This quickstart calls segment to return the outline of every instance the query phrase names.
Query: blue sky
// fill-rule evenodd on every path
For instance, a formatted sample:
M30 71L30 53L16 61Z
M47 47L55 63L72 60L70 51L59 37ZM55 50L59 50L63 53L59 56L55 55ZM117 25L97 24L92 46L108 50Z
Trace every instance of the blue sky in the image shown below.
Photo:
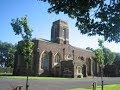
M70 44L77 47L85 49L86 47L97 48L98 48L98 38L103 38L101 37L95 36L89 37L86 35L84 35L80 34L79 30L75 26L75 20L72 19L62 13L61 13L57 15L53 13L51 14L48 13L47 10L49 8L49 4L47 3L39 2L36 0L1 0L0 5L0 28L0 40L4 42L7 42L15 44L16 43L20 40L21 40L21 37L16 35L15 34L12 29L11 24L10 26L11 20L11 19L20 18L26 15L28 16L28 19L29 25L33 31L33 38L43 38L49 40L50 40L50 38L52 22L56 20L61 19L67 22L69 26L69 33L70 31L69 38ZM110 49L115 52L120 52L120 43L115 44L117 43L111 42L112 43L105 42L104 45Z

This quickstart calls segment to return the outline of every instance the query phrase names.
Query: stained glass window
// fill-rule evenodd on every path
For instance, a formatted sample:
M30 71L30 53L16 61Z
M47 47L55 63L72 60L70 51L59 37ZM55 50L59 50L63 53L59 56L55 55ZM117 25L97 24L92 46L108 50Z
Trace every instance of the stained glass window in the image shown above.
M49 54L45 52L42 56L41 64L41 68L45 70L49 70Z

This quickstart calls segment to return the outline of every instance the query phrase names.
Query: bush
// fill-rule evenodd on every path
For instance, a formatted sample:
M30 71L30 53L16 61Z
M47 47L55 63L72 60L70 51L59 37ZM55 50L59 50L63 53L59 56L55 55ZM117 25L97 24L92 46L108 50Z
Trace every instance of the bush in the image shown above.
M13 72L13 68L7 67L4 68L0 67L0 73L12 73Z

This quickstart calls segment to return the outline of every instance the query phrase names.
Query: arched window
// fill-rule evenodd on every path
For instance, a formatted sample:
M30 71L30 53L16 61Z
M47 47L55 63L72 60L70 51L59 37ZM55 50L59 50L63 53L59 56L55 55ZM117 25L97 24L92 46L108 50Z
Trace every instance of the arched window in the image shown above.
M61 58L60 59L60 55L58 53L55 57L55 63L59 63Z
M87 60L86 64L87 62L87 71L88 75L91 75L91 59L89 58L87 58L86 62Z
M81 67L79 66L77 66L77 73L81 73Z
M66 30L64 29L62 30L63 34L62 34L64 39L66 39Z
M46 52L44 52L42 56L41 63L41 69L48 70L49 70L49 54Z

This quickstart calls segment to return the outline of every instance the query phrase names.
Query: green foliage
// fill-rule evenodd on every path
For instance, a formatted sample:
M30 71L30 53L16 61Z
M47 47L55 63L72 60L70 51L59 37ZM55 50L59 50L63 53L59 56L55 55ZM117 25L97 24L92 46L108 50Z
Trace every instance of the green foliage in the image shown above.
M97 60L99 64L104 64L104 54L102 49L97 49L95 50L96 60Z
M2 42L0 40L0 66L5 67L13 67L14 65L14 59L15 57L14 56L16 49L15 45L11 44L12 43Z
M11 27L12 26L13 27L13 31L14 31L16 35L21 35L23 40L20 42L19 43L17 47L17 50L19 54L23 55L26 62L31 63L30 59L32 58L33 46L34 45L31 38L33 37L31 37L32 35L32 30L29 28L27 20L27 17L22 17L21 19L17 18L18 19L12 19Z
M24 56L24 58L26 62L31 63L32 54L33 50L33 45L34 45L32 41L30 40L26 40L19 42L19 43L17 47L18 53Z
M98 45L100 48L104 48L104 44L103 46L104 40L100 39L98 39Z
M116 54L109 49L104 47L105 48L95 50L95 53L97 61L101 63L99 64L109 65L113 64L114 60L115 62ZM102 63L101 61L102 59Z
M70 78L65 78L61 77L63 78L59 77L41 77L33 76L29 76L29 79L34 80L60 80L68 79ZM26 79L26 76L1 76L0 78L4 78L13 79Z
M116 55L115 61L120 61L120 53L115 53Z
M18 19L12 19L12 21L11 26L12 26L15 33L17 35L21 34L21 35L23 39L24 40L31 39L32 34L32 30L30 30L30 29L27 22L27 17L22 17L21 19L17 18Z
M110 56L108 64L111 64L109 65L113 64L114 61L116 56L115 53L111 52L110 52L109 56Z
M0 67L0 75L3 74L9 73L9 74L13 72L13 68L7 67L4 68Z
M120 84L113 84L109 85L104 85L104 90L119 90L120 88ZM88 88L79 88L67 89L70 90L92 90L92 87ZM97 86L96 90L101 90L101 86Z
M120 53L115 53L116 57L115 56L114 64L120 67Z
M103 48L104 55L105 61L104 59L104 64L107 65L108 64L109 65L113 64L114 61L116 56L115 53L111 52L112 51L107 48Z
M89 50L94 52L94 49L89 47L87 47L86 50Z
M8 67L12 67L13 69L14 65L14 62L16 49L16 46L14 46L10 48L8 52L8 59L6 65Z
M106 48L103 44L104 44L104 40L98 39L98 43L99 47L103 50L104 60L104 64L107 65L108 64L109 65L113 64L113 63L115 59L115 53L113 53L110 49Z
M116 68L117 76L120 76L120 53L115 53L116 57L113 64L117 67Z
M47 2L49 3L51 7L48 10L49 13L54 12L57 14L59 14L59 12L63 12L63 13L68 15L71 19L72 18L76 19L76 25L82 34L86 34L90 36L98 34L98 35L103 36L104 36L105 40L110 41L120 42L120 24L120 0L38 0L41 1Z

